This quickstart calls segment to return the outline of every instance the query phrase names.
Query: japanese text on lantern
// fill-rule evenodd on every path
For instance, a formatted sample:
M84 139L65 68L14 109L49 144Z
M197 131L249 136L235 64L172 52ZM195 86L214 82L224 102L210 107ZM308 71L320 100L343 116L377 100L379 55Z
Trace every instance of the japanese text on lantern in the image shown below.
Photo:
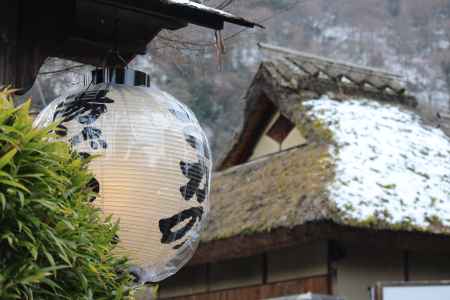
M184 137L187 143L196 151L197 157L197 161L180 161L180 169L184 177L188 179L188 183L180 187L180 192L184 201L190 201L195 197L198 204L202 204L208 191L208 180L210 171L207 165L206 159L209 159L206 139L202 133L200 133L201 139L197 138L195 134L199 130L191 125L187 125L184 130ZM189 208L171 217L159 220L159 227L162 234L161 242L165 244L170 244L183 239L196 223L201 220L204 213L202 205ZM168 109L179 121L187 124L192 122L188 112L184 110L183 106L178 106L179 109ZM171 229L189 219L184 227L174 231ZM172 248L176 249L180 248L187 241L183 241ZM205 182L201 188L202 181Z
M62 124L68 122L69 122L77 118L77 122L84 126L80 133L76 134L69 140L72 145L77 145L84 141L88 141L91 148L96 151L99 147L106 149L108 146L106 142L103 138L102 130L91 125L102 115L107 112L107 104L115 103L112 99L105 97L109 90L101 89L103 90L86 91L76 95L69 96L66 101L59 104L52 119L63 118L56 132L59 136L64 137L67 135L67 128Z

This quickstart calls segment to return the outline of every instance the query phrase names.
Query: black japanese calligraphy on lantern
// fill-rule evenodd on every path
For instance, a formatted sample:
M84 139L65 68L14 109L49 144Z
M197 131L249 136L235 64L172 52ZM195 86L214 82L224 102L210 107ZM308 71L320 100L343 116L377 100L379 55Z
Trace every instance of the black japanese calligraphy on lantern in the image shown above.
M178 214L166 219L161 219L159 222L159 227L162 234L161 243L165 244L169 244L178 240L182 239L192 228L198 220L201 220L203 213L203 207L193 207L189 209L183 211ZM173 232L172 229L181 223L189 219L189 220L185 226Z
M201 138L198 138L198 130L197 128L192 126L187 126L183 131L185 140L192 148L197 150L197 154L199 157L203 157L207 159L210 159L209 150L207 145L208 145L206 138L203 133L200 134Z
M194 195L197 195L197 200L200 204L205 200L206 192L205 187L206 189L206 183L204 188L200 190L200 184L203 179L205 174L204 174L207 169L202 163L198 162L193 163L181 161L180 165L183 175L189 179L188 183L185 185L180 187L180 191L184 199L188 201L192 199Z
M87 186L88 188L97 194L100 192L100 185L97 179L93 177L88 183ZM96 199L95 195L94 197L93 195L91 198L90 196L89 202L93 203Z
M175 116L178 120L185 123L188 122L192 122L192 120L189 112L185 110L185 108L181 105L178 103L174 103L174 105L173 107L169 109L169 112Z
M107 143L103 138L102 130L93 126L93 123L103 114L107 112L107 105L115 102L106 96L109 90L101 90L88 91L68 97L64 102L59 104L53 117L54 120L62 118L61 124L58 127L55 132L58 135L62 137L67 136L67 128L64 124L75 119L81 124L85 126L80 133L73 136L69 141L74 147L84 141L88 141L91 148L95 150L99 148L107 149Z
M208 188L209 169L207 165L206 159L209 159L209 153L206 140L203 135L201 135L204 140L200 140L195 133L198 130L194 127L189 126L184 129L184 136L186 141L192 148L196 150L198 161L192 162L180 161L180 167L184 176L189 180L186 185L180 187L180 191L184 199L188 201L192 199L195 194L199 203L202 203L205 199ZM206 177L203 187L201 187L201 183Z
M185 201L189 201L195 197L196 201L201 204L205 201L208 188L208 181L210 174L206 159L210 158L206 139L203 134L199 131L197 127L191 126L186 126L183 133L186 141L196 152L197 161L185 161L183 160L179 162L181 172L188 180L186 184L180 187L180 193ZM201 221L204 211L202 206L197 207L193 207L171 217L166 219L159 220L159 227L162 234L161 243L166 244L170 244L176 241L183 239L186 235L194 226L197 222ZM176 119L184 123L192 123L193 121L188 111L182 106L178 105L169 109ZM188 220L184 227L173 232L172 229L176 226ZM187 242L186 240L172 247L177 250ZM205 183L201 187L203 180Z
M94 127L88 126L82 129L81 133L72 137L69 141L71 145L75 146L83 141L89 141L89 143L90 147L94 150L96 150L100 147L104 149L108 148L107 147L107 143L102 138L102 131L99 129Z
M94 177L93 176L87 184L87 188L97 194L100 193L100 184L96 178ZM78 152L79 156L83 159L88 159L92 156L88 153L84 152ZM89 202L93 203L96 199L95 195L94 197L93 195L91 198L90 196Z

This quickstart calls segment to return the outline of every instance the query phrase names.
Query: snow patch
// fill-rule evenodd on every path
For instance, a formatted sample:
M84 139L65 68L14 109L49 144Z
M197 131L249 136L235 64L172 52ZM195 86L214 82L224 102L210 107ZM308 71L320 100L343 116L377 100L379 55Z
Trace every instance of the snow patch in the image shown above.
M444 50L449 48L450 46L450 42L447 40L441 40L437 43L437 47L442 50L443 48Z
M351 36L354 30L349 27L335 26L333 27L329 27L325 29L322 33L323 38L330 39L334 40L335 42L339 43L343 42L348 39L349 36Z
M207 6L199 3L188 0L165 0L168 2L166 3L177 5L187 6L200 10L207 12L213 13L224 17L236 19L239 17L234 16L234 15L224 11Z
M339 209L345 212L351 217L362 221L374 216L379 216L382 211L381 217L390 223L409 222L418 226L428 226L430 218L436 217L445 225L450 225L450 139L439 129L424 125L416 113L391 104L381 104L375 101L364 99L340 102L324 97L316 100L311 100L304 103L309 109L309 114L319 119L333 131L336 145L331 154L336 162L336 180L329 186L330 198L336 202Z

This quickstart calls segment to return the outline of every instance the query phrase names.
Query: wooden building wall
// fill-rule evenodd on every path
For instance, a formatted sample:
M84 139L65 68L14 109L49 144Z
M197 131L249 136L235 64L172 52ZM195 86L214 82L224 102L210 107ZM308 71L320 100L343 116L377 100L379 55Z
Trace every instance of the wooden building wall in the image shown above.
M255 300L311 292L325 294L329 293L328 267L327 260L328 250L326 241L312 244L293 247L270 252L265 254L204 265L187 267L183 269L173 277L163 282L160 287L160 299L198 300L209 299L213 300L218 299L224 300L239 299Z
M328 281L327 276L316 276L318 277L313 277L268 284L240 288L228 289L219 291L186 296L182 296L170 298L164 298L162 299L185 300L235 300L240 299L244 300L259 299L266 299L283 296L301 294L310 292L320 294L327 294Z
M382 247L367 247L363 244L340 244L345 254L332 265L335 272L333 279L333 294L343 297L346 300L369 300L369 288L379 282L423 281L446 280L450 280L450 255L422 252L412 252L391 248L387 244Z
M54 44L58 39L58 30L62 29L57 13L53 16L44 15L41 11L57 9L59 11L58 6L61 6L60 1L56 1L52 6L47 5L38 1L2 0L3 13L0 19L0 86L9 85L26 88L30 88L40 67L50 53L54 45L49 44L44 47L41 40L47 36L53 35L52 40ZM40 37L41 41L37 41Z
M450 255L421 252L407 252L384 245L377 247L368 247L363 244L352 243L318 242L273 251L260 255L226 261L218 263L186 267L173 277L163 282L160 287L160 299L179 300L248 300L267 299L284 296L295 295L309 292L323 294L330 294L342 297L346 300L369 300L369 288L378 282L395 281L417 281L450 280Z

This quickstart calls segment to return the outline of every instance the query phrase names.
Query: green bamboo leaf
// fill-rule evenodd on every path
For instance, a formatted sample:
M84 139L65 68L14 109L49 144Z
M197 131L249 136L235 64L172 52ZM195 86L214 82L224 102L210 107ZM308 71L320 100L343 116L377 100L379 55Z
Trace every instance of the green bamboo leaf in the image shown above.
M6 209L6 198L4 194L0 192L0 203L2 210L3 213Z
M45 207L51 210L52 211L54 211L58 209L58 205L54 202L43 199L33 199L29 202L36 203Z
M16 155L17 151L17 149L15 148L13 148L10 150L5 154L1 157L0 158L0 170L9 163L11 162L12 158Z
M41 269L41 272L46 272L44 273L52 272L64 269L70 268L70 266L68 265L60 265L56 266L52 266L44 268Z
M12 146L16 148L19 148L19 145L17 140L12 138L5 134L0 134L0 142L6 142L6 144L10 144L10 146Z
M67 227L68 228L71 230L75 230L75 228L72 223L67 220L62 220L62 221Z
M17 136L16 138L18 139L22 139L24 136L24 132L12 126L11 126L4 124L0 126L2 132L6 134Z
M87 289L87 288L89 285L88 281L86 277L83 273L80 273L79 276L81 281L81 285L83 289Z
M20 205L21 209L25 204L25 197L23 193L24 192L18 191L17 193L19 197Z
M62 290L62 287L52 280L48 278L45 278L41 281L44 283L48 285L54 289L55 290ZM49 294L52 296L54 295Z
M40 269L40 270L32 275L25 277L19 281L22 284L38 283L44 279L44 278L52 275L52 273L58 270L64 269L68 267L68 266L63 265L61 266L53 266Z
M41 139L47 136L48 134L48 130L46 129L38 129L34 128L28 132L24 137L24 141L26 142L30 142L33 139Z
M63 241L55 236L52 231L47 229L46 231L55 243L59 250L59 257L65 262L69 265L71 265L71 263L66 251Z
M14 125L19 125L23 127L27 127L31 128L32 123L31 118L29 115L29 113L31 105L31 100L28 100L19 106L17 111L15 113L15 120Z
M27 248L31 255L34 261L35 260L36 260L38 256L38 251L37 247L33 244L29 242L25 241L21 243Z
M36 239L33 234L33 233L29 227L25 225L23 225L22 228L23 231L27 236L33 243L36 243Z
M1 171L0 172L0 177L5 177L11 180L13 180L13 177L9 174L5 172Z
M47 259L51 266L55 266L56 265L55 261L53 257L48 251L44 246L42 250Z
M38 173L34 174L27 174L16 176L19 178L31 178L40 179L45 176L43 173ZM1 175L1 170L0 172L0 177Z
M0 240L7 240L7 241L10 246L10 247L15 249L15 238L13 234L9 232L10 233L6 233L1 236Z
M0 184L3 184L20 189L28 193L32 193L26 187L19 183L11 180L4 180L0 179Z
M18 108L9 108L7 109L0 109L0 124L2 124L6 122L8 118L9 118L13 117L16 112L18 111Z
M22 232L23 227L23 223L21 221L17 220L17 225L19 232Z

